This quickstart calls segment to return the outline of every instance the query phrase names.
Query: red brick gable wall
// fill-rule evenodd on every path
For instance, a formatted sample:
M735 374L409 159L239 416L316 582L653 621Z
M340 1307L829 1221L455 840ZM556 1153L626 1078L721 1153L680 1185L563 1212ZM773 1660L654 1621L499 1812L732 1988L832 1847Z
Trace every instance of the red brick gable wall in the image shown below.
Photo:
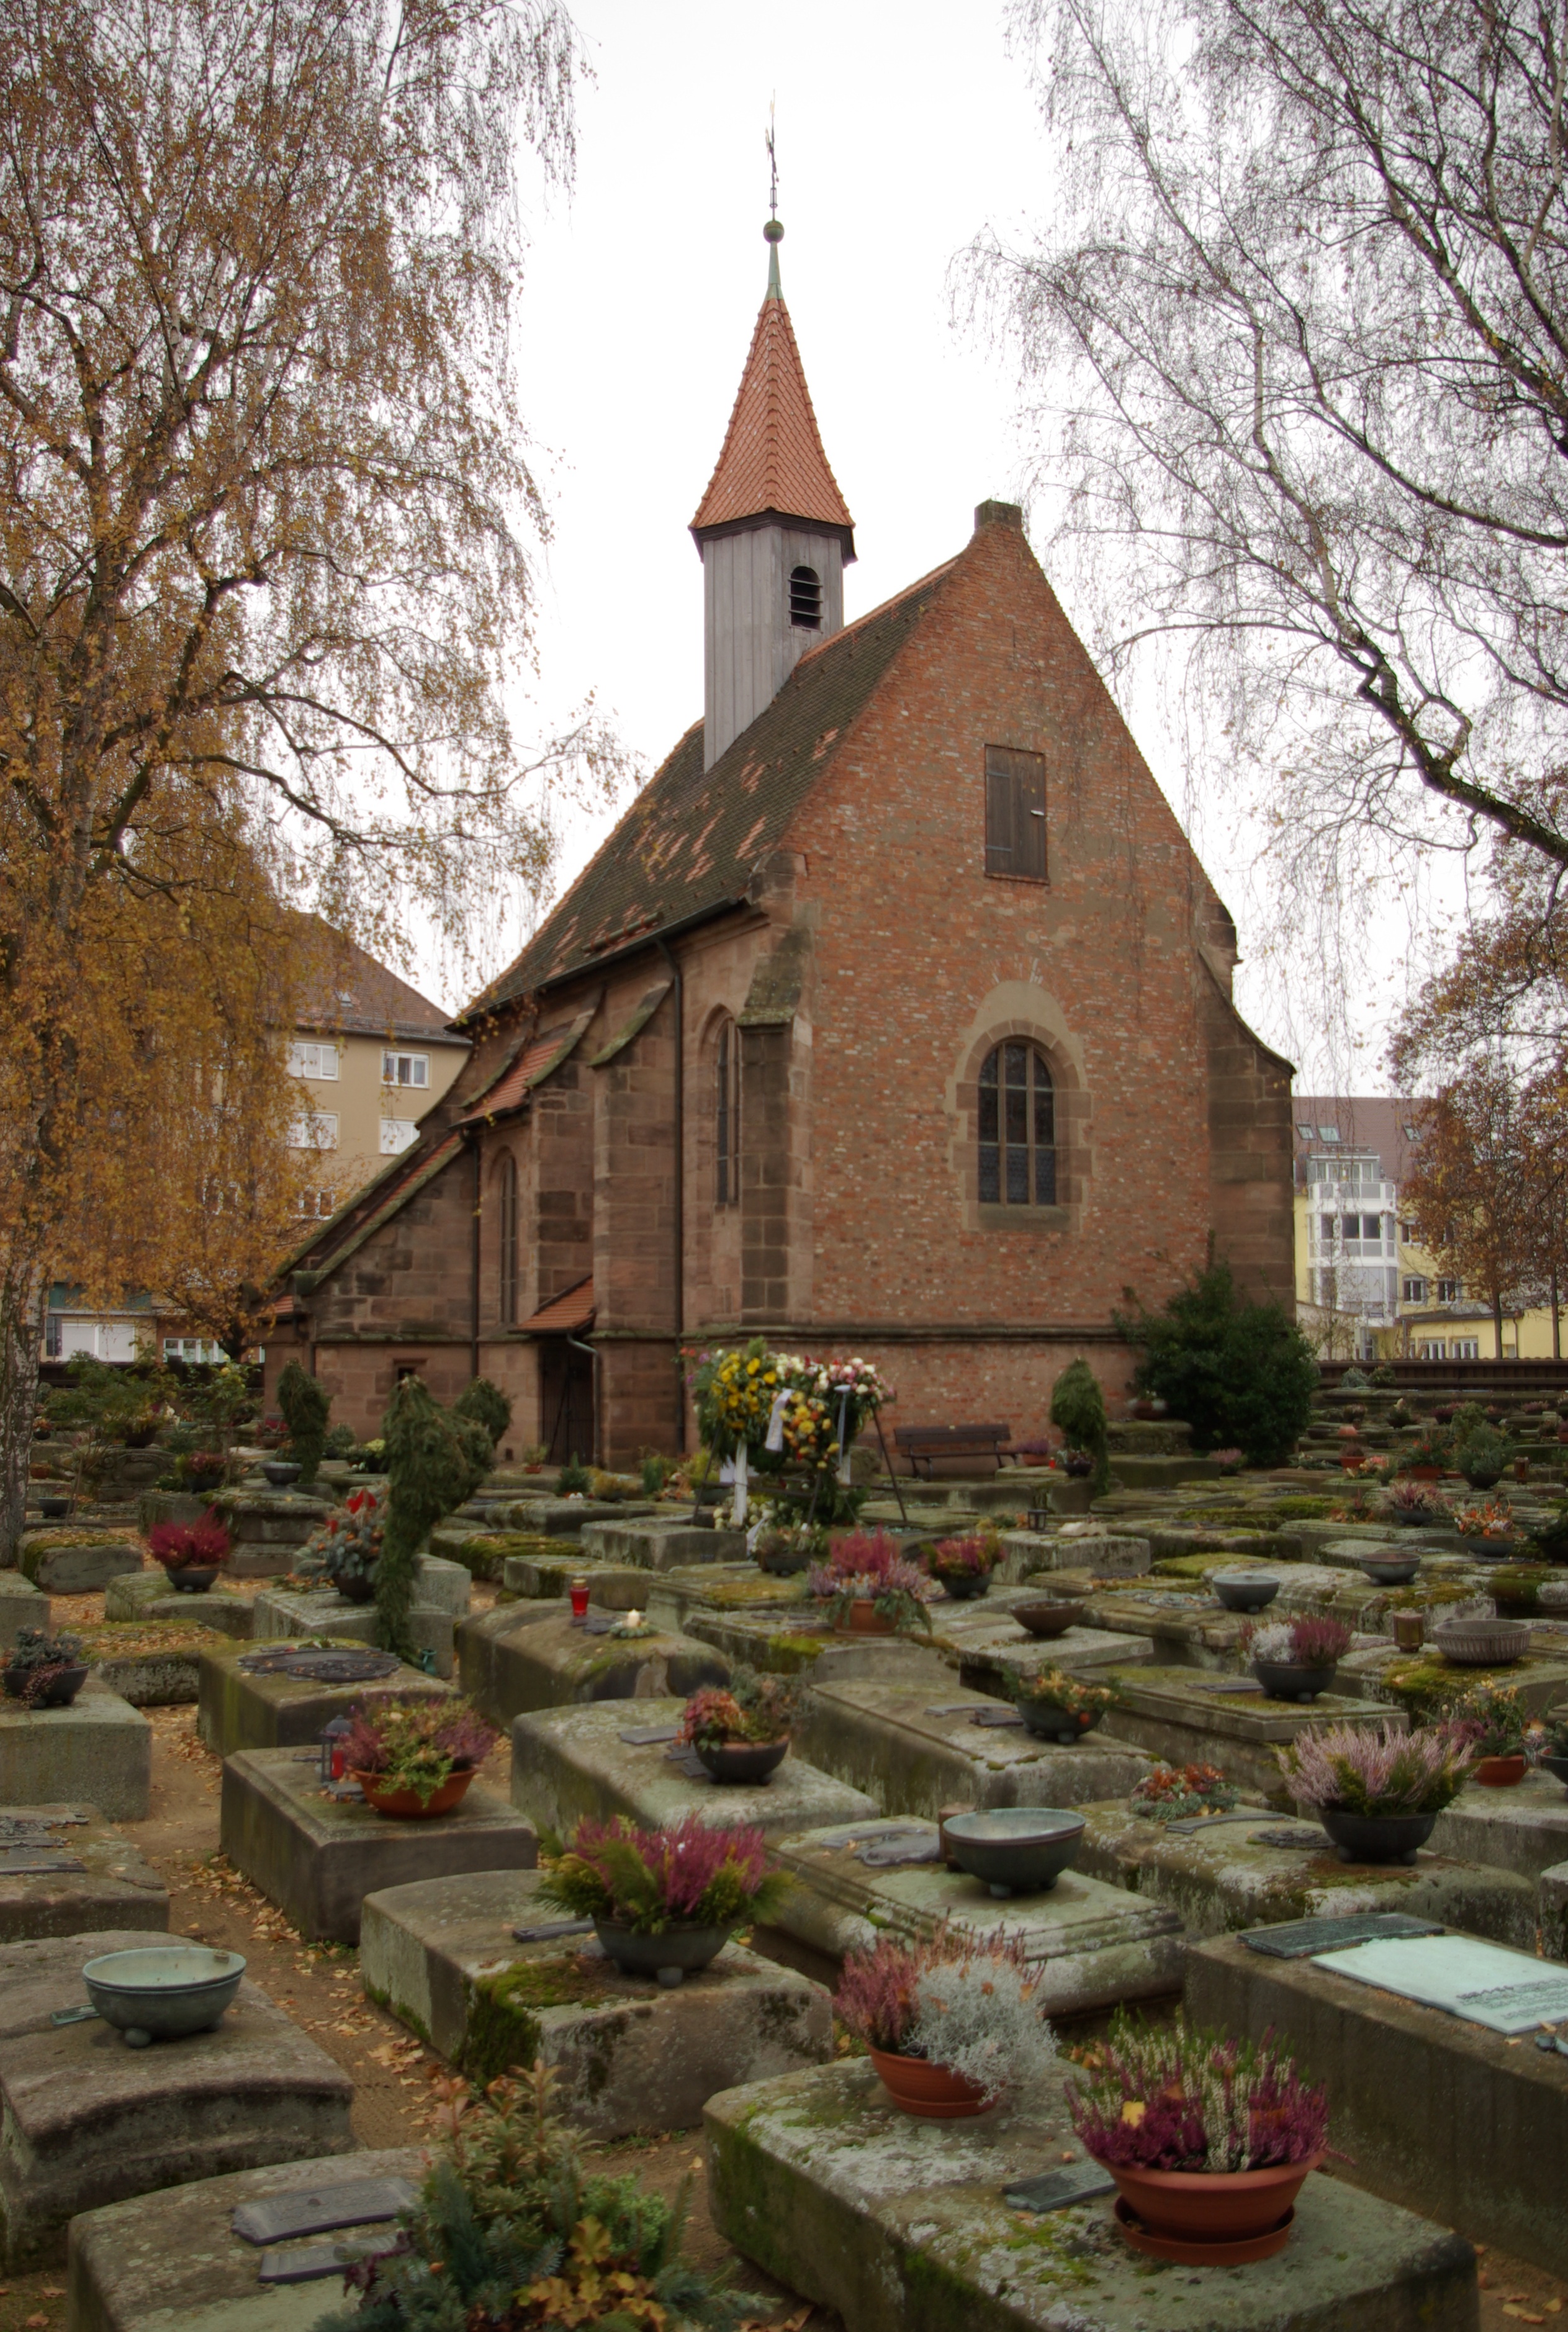
M979 534L896 660L785 840L800 857L794 913L814 930L810 1044L812 1314L821 1324L1033 1322L1103 1327L1127 1284L1155 1302L1202 1266L1215 1217L1211 1199L1209 1054L1220 1037L1270 1059L1231 1013L1219 1036L1209 1025L1212 981L1194 942L1209 935L1217 902L1182 833L1016 525L992 522ZM1009 1209L981 1210L975 1184L976 1083L987 1050L1009 1034L1026 1036L1045 1050L1058 1085L1063 1207L1014 1229ZM984 873L986 745L1019 747L1045 756L1048 881L1043 884ZM1248 1267L1287 1297L1290 1287L1287 1100L1264 1103L1286 1139L1277 1207L1248 1228ZM1276 1157L1274 1132L1251 1156Z

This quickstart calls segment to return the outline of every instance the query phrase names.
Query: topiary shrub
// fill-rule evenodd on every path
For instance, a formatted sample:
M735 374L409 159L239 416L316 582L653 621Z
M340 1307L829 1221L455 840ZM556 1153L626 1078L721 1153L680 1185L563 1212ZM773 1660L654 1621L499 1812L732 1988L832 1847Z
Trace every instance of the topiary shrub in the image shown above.
M1052 1392L1049 1419L1066 1437L1070 1447L1088 1454L1095 1461L1092 1477L1092 1496L1100 1496L1108 1486L1107 1421L1103 1392L1087 1362L1081 1358L1072 1362L1056 1381Z
M1320 1375L1317 1362L1305 1337L1277 1302L1248 1303L1238 1295L1229 1266L1222 1261L1211 1266L1193 1285L1178 1292L1162 1312L1113 1315L1119 1333L1143 1354L1133 1381L1138 1392L1165 1400L1171 1413L1190 1424L1195 1449L1204 1453L1219 1445L1240 1447L1252 1465L1269 1467L1286 1462L1308 1421Z
M498 1448L511 1423L512 1412L512 1403L491 1380L475 1376L458 1396L453 1405L453 1414L481 1425L494 1448Z
M291 1360L282 1373L278 1386L279 1406L289 1429L289 1452L301 1469L297 1487L302 1491L313 1483L327 1444L330 1398L317 1379L304 1371L297 1361Z
M1487 1424L1482 1423L1474 1428L1457 1446L1454 1463L1473 1488L1490 1488L1500 1479L1511 1458L1510 1445L1502 1434Z
M562 1497L590 1495L592 1487L592 1478L589 1471L574 1454L559 1471L557 1485L557 1495Z
M377 1571L378 1641L406 1658L411 1649L407 1623L416 1582L417 1553L434 1526L470 1497L492 1462L493 1449L487 1433L474 1420L441 1410L420 1379L410 1376L397 1384L383 1423L385 1462L389 1482L382 1550Z

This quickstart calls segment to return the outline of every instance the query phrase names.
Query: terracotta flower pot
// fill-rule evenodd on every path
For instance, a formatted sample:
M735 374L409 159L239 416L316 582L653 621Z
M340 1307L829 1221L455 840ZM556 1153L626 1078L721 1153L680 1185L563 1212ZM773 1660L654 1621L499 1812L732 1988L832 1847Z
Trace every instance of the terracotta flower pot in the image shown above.
M1296 2199L1307 2175L1324 2158L1321 2151L1304 2161L1256 2171L1215 2174L1154 2171L1107 2163L1102 2165L1115 2182L1123 2203L1139 2223L1136 2232L1123 2222L1129 2238L1157 2255L1202 2263L1199 2247L1212 2246L1215 2263L1248 2246L1249 2257L1262 2257L1285 2245Z
M1514 1786L1522 1782L1526 1768L1526 1760L1523 1754L1508 1756L1485 1756L1477 1763L1473 1776L1474 1780L1484 1786L1502 1787Z
M357 1770L352 1776L359 1782L366 1801L378 1813L396 1819L429 1819L446 1813L460 1804L474 1777L475 1769L471 1767L452 1772L446 1782L425 1803L416 1791L382 1788L376 1775Z
M875 1636L891 1636L896 1632L895 1623L892 1619L876 1611L874 1601L869 1598L858 1598L851 1602L846 1618L838 1623L836 1632Z
M1436 1466L1407 1466L1403 1470L1404 1478L1416 1481L1433 1482L1440 1480L1442 1469Z
M992 2101L979 2086L938 2063L870 2048L867 2052L884 2087L899 2109L916 2117L942 2119L975 2117L989 2110Z

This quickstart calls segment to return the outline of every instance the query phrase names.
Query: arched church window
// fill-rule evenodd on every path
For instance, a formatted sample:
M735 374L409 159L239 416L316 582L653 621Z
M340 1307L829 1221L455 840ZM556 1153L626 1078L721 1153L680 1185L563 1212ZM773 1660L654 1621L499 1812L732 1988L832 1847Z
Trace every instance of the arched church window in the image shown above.
M715 1159L715 1203L722 1206L736 1203L740 1198L741 1100L740 1033L733 1021L726 1019L719 1027L715 1052L714 1113Z
M1032 1044L1011 1040L994 1048L986 1058L979 1081L979 1195L980 1203L1047 1206L1056 1204L1056 1184L1053 1081L1045 1057Z
M517 1323L520 1269L518 1227L518 1181L515 1160L508 1153L501 1161L496 1179L499 1237L499 1296L502 1324L510 1327Z
M822 616L822 585L817 572L810 567L802 565L793 568L789 579L790 621L794 627L813 630L820 629Z

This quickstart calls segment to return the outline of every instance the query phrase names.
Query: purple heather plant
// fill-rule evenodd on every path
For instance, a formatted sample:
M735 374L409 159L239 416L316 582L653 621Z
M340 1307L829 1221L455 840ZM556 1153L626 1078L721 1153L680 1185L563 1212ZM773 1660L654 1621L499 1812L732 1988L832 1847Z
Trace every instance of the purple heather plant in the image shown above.
M1036 2085L1050 2076L1056 2063L1056 2040L1037 2004L1042 1968L1026 1958L1022 1939L958 1935L944 1927L913 1945L884 1938L870 1952L846 1954L834 2007L849 2031L872 2048L941 2065L975 2085L987 2098Z
M1323 2150L1327 2136L1326 2090L1304 2085L1288 2057L1270 2048L1271 2033L1258 2046L1213 2032L1143 2024L1119 2009L1106 2042L1091 2048L1084 2059L1084 2079L1067 2080L1066 2093L1076 2132L1092 2157L1110 2165L1187 2173L1228 2174L1305 2162Z
M351 1710L349 1729L344 1740L345 1765L349 1772L369 1773L387 1790L413 1790L425 1804L454 1773L477 1768L494 1744L499 1734L469 1705L411 1696Z
M896 1542L885 1531L856 1531L835 1545L827 1563L812 1565L807 1575L808 1592L826 1604L835 1622L846 1618L852 1602L870 1600L879 1614L897 1621L929 1628L925 1604L930 1582L916 1564L902 1553Z
M938 1540L928 1555L928 1569L935 1578L989 1576L995 1567L1001 1552L999 1539L994 1534L977 1533Z

